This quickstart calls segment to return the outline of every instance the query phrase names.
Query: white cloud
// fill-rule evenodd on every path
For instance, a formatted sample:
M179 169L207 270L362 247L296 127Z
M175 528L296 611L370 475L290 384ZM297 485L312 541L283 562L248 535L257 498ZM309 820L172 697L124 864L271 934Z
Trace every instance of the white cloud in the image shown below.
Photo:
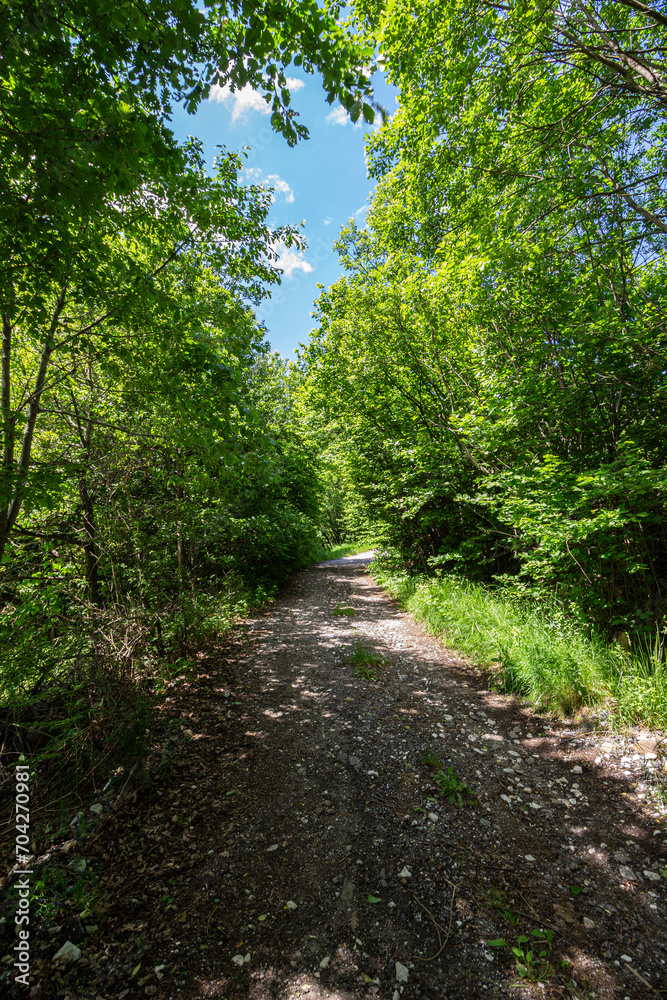
M341 105L337 105L327 116L326 121L332 124L346 126L350 120L347 112Z
M354 214L356 219L362 216L366 212L367 212L370 206L367 204L363 204L360 208L356 210Z
M332 218L327 216L327 217L324 218L323 223L324 225L328 226L332 222Z
M303 253L293 248L285 246L281 244L278 248L278 257L277 266L283 270L286 278L291 279L294 275L294 271L301 270L305 273L312 273L313 267L305 258Z
M256 112L268 116L271 112L271 103L267 103L262 93L254 90L249 84L233 92L228 83L221 87L217 84L212 86L209 95L209 101L226 105L231 107L232 115L231 119L232 123L245 121L251 113ZM305 81L295 78L287 78L287 87L293 93L305 87Z
M334 125L346 126L351 123L351 119L344 107L338 104L333 109L326 117L327 122ZM354 125L355 128L362 128L363 122L361 115L358 120Z
M293 203L295 199L294 194L288 183L277 174L268 174L266 180L273 189L283 195L287 203Z
M279 174L275 173L264 175L262 169L255 167L244 167L242 175L242 180L247 183L251 183L273 188L274 192L272 196L272 201L276 201L276 195L279 194L283 196L285 201L290 204L294 202L295 198L294 193L287 181L281 178Z

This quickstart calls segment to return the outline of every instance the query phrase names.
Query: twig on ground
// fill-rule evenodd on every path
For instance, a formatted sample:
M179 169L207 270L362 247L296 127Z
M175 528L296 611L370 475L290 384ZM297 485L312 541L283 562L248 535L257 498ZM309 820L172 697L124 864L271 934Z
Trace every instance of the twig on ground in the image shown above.
M665 989L660 990L656 989L635 969L629 964L624 966L635 975L642 983L656 995L661 995L667 992Z
M451 928L453 916L453 910L454 898L457 887L447 879L444 880L452 887L452 893L450 903L449 922L444 942L440 932L445 929L435 920L431 913L418 898L413 892L413 896L425 912L436 928L438 939L440 946L437 952L429 958L422 958L419 956L415 956L419 961L428 962L435 960L441 954L448 942L451 932Z

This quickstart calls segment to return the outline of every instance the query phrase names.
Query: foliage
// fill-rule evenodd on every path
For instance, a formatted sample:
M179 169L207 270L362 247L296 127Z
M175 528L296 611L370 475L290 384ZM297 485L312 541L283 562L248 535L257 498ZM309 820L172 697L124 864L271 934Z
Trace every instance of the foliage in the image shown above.
M291 105L287 66L320 73L328 102L340 101L354 119L374 117L369 104L373 49L341 19L339 6L303 0L253 4L159 0L123 7L77 0L38 4L6 2L0 12L0 145L0 209L5 237L0 254L0 312L2 316L0 518L0 710L4 759L25 751L46 766L36 782L46 792L49 761L69 785L64 795L146 749L154 720L152 697L185 676L197 652L230 629L251 606L269 598L292 570L312 560L318 548L321 489L314 448L295 400L293 372L271 353L250 308L280 279L277 246L303 246L299 227L270 227L271 191L239 181L245 155L221 149L212 170L196 140L179 146L168 126L174 102L192 112L214 87L259 89L272 110L271 124L292 145L309 134Z
M372 681L377 681L379 677L377 670L383 666L383 661L380 655L371 648L365 646L361 643L356 643L353 648L348 658L350 663L354 668L354 675L359 678Z
M447 798L450 804L456 803L461 808L463 804L462 794L466 793L470 794L470 790L462 779L454 772L451 765L446 772L443 768L438 769L434 777L434 782L438 785L441 795Z
M659 428L667 417L664 296L667 193L662 166L665 102L660 58L665 46L662 8L631 4L544 5L525 0L506 8L486 3L395 3L387 7L358 0L356 12L377 39L391 80L400 88L399 109L368 138L369 167L380 180L363 230L351 220L336 244L346 274L319 297L316 329L301 356L305 404L322 424L322 438L348 489L346 520L354 531L373 537L396 568L431 577L443 573L486 584L497 583L548 602L552 594L569 614L632 648L636 691L627 704L661 718L662 677L667 631L667 451ZM543 691L554 704L582 698L574 678L589 655L569 669ZM598 698L598 681L581 688Z
M374 565L375 578L431 631L470 656L489 673L489 681L506 691L512 691L529 698L540 708L571 715L582 706L601 706L614 709L620 720L633 723L643 719L663 727L667 721L667 674L663 660L623 651L620 647L607 645L596 631L545 596L519 595L511 588L489 588L455 576L444 576L437 579L422 578Z
M486 941L488 946L496 948L507 947L514 961L517 973L521 978L525 978L531 981L543 981L551 977L554 971L548 958L552 945L553 931L549 930L533 929L529 935L520 934L515 937L515 945L511 945L502 938L494 940Z

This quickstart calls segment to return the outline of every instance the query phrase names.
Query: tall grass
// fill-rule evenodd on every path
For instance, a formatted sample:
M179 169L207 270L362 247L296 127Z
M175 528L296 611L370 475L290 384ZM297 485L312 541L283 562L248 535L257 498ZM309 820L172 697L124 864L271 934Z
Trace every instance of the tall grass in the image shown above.
M656 650L646 649L628 653L617 646L608 644L582 622L577 622L552 600L529 601L501 588L490 589L454 576L432 579L412 577L383 568L376 562L370 567L375 579L429 630L466 654L487 671L500 689L514 692L529 699L539 708L569 715L582 706L606 706L622 722L644 722L659 726L667 725L667 670L663 659Z

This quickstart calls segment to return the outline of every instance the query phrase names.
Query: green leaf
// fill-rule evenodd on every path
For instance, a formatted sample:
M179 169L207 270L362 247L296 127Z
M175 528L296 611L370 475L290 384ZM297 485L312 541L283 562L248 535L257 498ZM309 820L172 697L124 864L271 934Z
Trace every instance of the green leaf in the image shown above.
M367 895L367 900L371 903L375 904L381 902L381 898L370 895Z

